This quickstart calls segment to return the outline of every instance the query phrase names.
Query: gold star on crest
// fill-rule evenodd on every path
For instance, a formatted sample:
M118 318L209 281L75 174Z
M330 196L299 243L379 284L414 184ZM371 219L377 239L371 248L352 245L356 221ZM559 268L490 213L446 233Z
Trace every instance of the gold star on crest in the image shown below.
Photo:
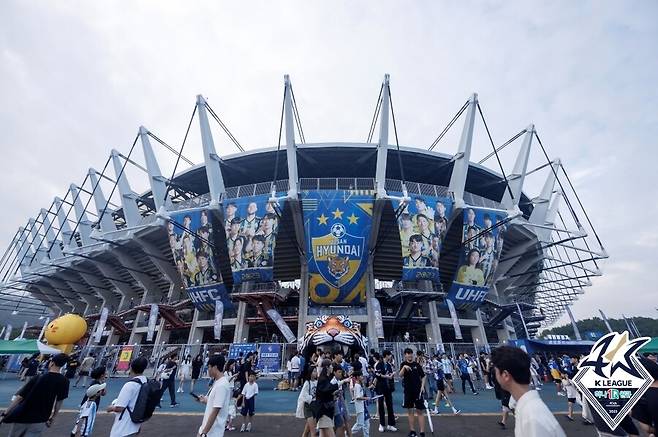
M360 218L354 215L356 214L353 213L348 217L349 223L350 224L357 224L358 218Z
M340 211L337 207L337 209L331 213L334 215L334 219L342 219L342 214L343 216L344 211Z
M327 225L328 217L324 216L323 212L320 217L317 217L318 220L320 225Z

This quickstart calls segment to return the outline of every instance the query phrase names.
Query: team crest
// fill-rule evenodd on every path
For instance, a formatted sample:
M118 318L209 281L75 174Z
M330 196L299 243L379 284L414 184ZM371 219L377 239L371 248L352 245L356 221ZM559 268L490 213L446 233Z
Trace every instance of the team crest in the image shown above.
M326 282L338 288L350 281L361 268L363 254L365 250L365 238L349 234L342 223L336 223L331 228L329 234L322 236L312 238L312 242L313 258L318 271Z
M579 365L579 370L574 379L574 383L611 429L615 429L653 382L653 378L637 359L635 355L640 348L651 339L646 337L629 340L627 331L620 333L611 333L598 340L587 357Z

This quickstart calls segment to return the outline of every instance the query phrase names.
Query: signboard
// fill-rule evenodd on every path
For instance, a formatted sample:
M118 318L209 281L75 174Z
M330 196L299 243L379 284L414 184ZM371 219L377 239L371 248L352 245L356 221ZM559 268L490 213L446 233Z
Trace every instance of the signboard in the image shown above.
M228 252L230 260L234 284L248 281L261 282L273 281L273 271L274 251L279 223L279 217L275 211L273 204L268 203L269 195L259 195L228 200L225 207L224 222Z
M456 307L461 309L468 308L477 309L483 302L493 282L494 275L503 247L503 239L506 228L505 222L507 215L505 211L482 208L468 207L463 210L462 244L457 272L448 292L447 299L451 300Z
M316 305L361 305L365 303L367 278L365 274L368 262L368 243L370 235L374 197L372 192L349 190L319 190L302 192L302 202L308 261L310 302Z
M433 282L439 283L439 259L442 245L447 231L448 219L452 213L453 203L449 197L421 196L416 196L406 207L398 219L398 225L402 249L403 265L403 273L402 280L407 281L429 280ZM401 196L403 193L393 193Z
M126 371L129 369L132 356L134 348L133 346L124 346L121 350L118 361L116 369L118 371Z
M208 209L191 209L172 213L167 225L169 242L176 265L187 293L196 308L203 311L214 311L215 301L220 298L226 307L233 307L224 284L219 266L218 251L221 246L218 242L217 232L222 232L222 224L220 211Z
M278 372L281 370L282 352L282 348L281 344L275 343L270 344L264 343L260 345L257 367L258 369L266 373L273 372Z
M232 343L229 348L228 359L235 359L237 360L240 356L240 352L245 356L250 352L256 352L257 348L255 343Z

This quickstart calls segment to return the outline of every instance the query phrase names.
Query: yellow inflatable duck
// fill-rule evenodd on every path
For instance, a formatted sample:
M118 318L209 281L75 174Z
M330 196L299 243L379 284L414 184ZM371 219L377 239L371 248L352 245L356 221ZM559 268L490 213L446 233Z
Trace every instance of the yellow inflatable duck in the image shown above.
M73 349L74 345L87 333L87 324L85 319L75 314L66 314L49 323L44 334L49 345L61 350L63 353L70 353Z

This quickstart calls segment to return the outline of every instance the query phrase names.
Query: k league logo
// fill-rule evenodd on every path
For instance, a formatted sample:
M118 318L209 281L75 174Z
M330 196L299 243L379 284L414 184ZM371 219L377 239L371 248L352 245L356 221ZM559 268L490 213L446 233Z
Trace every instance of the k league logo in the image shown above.
M651 339L646 337L629 340L627 330L620 334L615 332L609 334L598 340L591 350L590 354L579 365L579 370L573 381L577 387L610 428L614 430L651 385L653 378L637 359L635 353Z

